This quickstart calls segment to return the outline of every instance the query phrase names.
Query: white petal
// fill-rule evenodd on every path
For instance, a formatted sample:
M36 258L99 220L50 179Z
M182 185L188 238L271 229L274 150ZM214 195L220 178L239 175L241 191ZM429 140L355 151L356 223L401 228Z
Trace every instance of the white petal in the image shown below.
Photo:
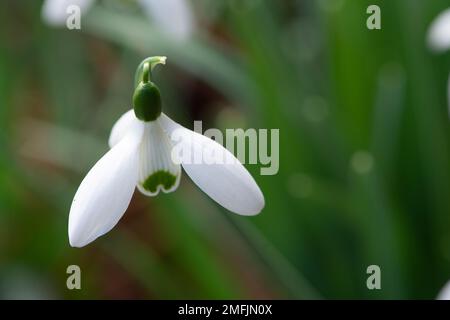
M448 282L447 282L443 289L442 289L438 295L437 300L450 300L450 281Z
M133 127L125 137L99 160L89 172L82 182L76 193L72 203L69 218L69 239L71 246L77 247L81 247L86 245L107 232L115 226L126 210L132 197L137 182L138 174L138 152L143 132L143 124Z
M50 25L59 26L64 26L69 15L67 8L72 5L76 5L80 8L81 14L85 13L90 8L93 3L93 0L45 0L42 9L42 17L44 21Z
M443 51L450 48L450 8L444 11L438 15L432 23L429 29L427 37L428 44L430 48L436 51Z
M140 120L136 118L133 108L122 115L113 126L113 127L110 134L109 140L109 144L110 148L111 148L117 144L127 133L132 125L136 125L136 123L140 122Z
M139 178L138 189L144 194L150 196L154 196L158 194L160 190L166 193L175 191L179 185L181 174L181 166L173 162L171 156L172 144L168 136L162 129L159 120L150 122L145 124L145 129L140 148L139 167Z
M216 142L202 135L187 129L178 124L162 113L160 120L163 128L172 140L174 144L181 143L184 150L192 150L194 158L200 153L222 155L227 159L233 159L231 164L228 160L224 163L202 163L188 162L181 158L183 168L193 181L208 195L214 200L227 209L235 213L245 215L254 215L259 213L264 206L264 196L253 178L241 163L226 149Z
M187 0L139 0L146 13L152 20L156 26L158 26L161 30L169 35L173 36L174 39L179 41L186 40L191 34L194 28L193 14L190 5Z

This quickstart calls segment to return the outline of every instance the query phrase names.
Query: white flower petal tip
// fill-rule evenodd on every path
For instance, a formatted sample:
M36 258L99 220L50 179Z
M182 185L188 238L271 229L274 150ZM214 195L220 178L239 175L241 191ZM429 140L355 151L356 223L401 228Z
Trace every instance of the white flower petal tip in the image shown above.
M430 27L428 33L427 38L428 46L433 50L437 52L441 52L450 48L450 8L442 12L435 18Z
M138 152L144 129L143 125L133 127L126 136L99 160L89 172L82 182L74 197L70 211L68 229L70 246L74 247L83 247L109 231L116 225L126 210L131 200L138 178Z
M93 0L45 0L43 5L41 14L43 21L52 26L64 26L69 15L67 11L70 6L74 5L80 8L81 13L85 13L93 4Z
M162 113L160 120L162 127L170 137L174 146L174 151L177 155L177 148L181 147L182 155L177 157L186 172L197 186L210 197L219 204L230 211L242 215L255 215L261 212L265 205L264 197L260 189L251 175L239 161L226 149L215 141L195 132L185 128L175 122ZM190 157L183 157L187 154L191 154L195 159L200 153L202 158L206 155L220 156L225 161L221 162L212 162L202 161L198 164Z
M436 299L439 300L450 300L450 281L446 283L446 284L442 289L438 295Z
M169 193L175 191L179 185L181 174L181 166L173 162L171 156L172 145L167 134L162 130L159 120L145 124L144 133L140 148L139 167L139 175L138 190L142 193L148 196L155 196L161 191L165 193Z

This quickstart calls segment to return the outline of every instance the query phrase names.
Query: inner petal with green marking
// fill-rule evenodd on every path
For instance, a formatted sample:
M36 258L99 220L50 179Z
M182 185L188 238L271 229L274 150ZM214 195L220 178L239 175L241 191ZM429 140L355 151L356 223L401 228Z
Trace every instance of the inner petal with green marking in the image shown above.
M178 187L181 175L181 167L172 161L171 155L172 145L170 139L162 128L157 119L156 121L146 122L145 127L144 134L140 149L139 179L138 188L143 194L150 196L155 196L161 191L165 193L175 191Z

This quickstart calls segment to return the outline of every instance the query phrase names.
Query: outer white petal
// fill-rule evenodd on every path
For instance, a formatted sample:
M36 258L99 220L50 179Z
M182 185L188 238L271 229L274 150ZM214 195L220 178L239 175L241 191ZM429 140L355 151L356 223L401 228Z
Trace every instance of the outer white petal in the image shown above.
M444 11L438 15L432 23L429 29L427 37L428 44L430 48L436 51L443 51L450 48L450 8Z
M163 31L172 36L177 40L185 40L190 36L194 28L193 14L190 5L187 0L139 0L146 13L152 20L156 26L157 26Z
M163 128L172 140L174 144L182 143L184 148L191 150L195 153L212 154L222 154L227 159L233 159L232 163L227 162L225 163L187 163L184 159L180 159L183 167L186 172L195 183L208 195L218 203L227 209L235 213L243 215L254 215L259 213L264 207L264 196L253 178L245 168L231 153L218 143L202 135L183 127L175 122L162 113L160 120ZM181 136L181 140L177 139Z
M111 148L117 144L126 134L129 130L130 126L134 125L132 124L139 121L136 117L133 108L122 115L115 124L114 124L110 134L109 140L109 144L110 148Z
M181 166L173 161L171 156L172 144L169 138L161 127L160 119L145 124L144 134L142 140L140 148L139 165L139 171L138 190L148 196L156 196L161 191L167 193L175 191L179 185L181 174Z
M446 284L443 288L438 295L437 300L450 300L450 281L446 283Z
M58 26L64 26L69 15L67 12L67 8L72 5L75 5L79 7L82 14L88 11L92 4L93 4L93 0L45 0L42 9L42 17L45 22L51 25Z
M132 127L127 135L98 161L83 180L74 197L70 211L68 228L70 245L74 247L81 247L86 245L107 232L115 226L126 210L132 197L138 178L138 152L143 132L143 123Z

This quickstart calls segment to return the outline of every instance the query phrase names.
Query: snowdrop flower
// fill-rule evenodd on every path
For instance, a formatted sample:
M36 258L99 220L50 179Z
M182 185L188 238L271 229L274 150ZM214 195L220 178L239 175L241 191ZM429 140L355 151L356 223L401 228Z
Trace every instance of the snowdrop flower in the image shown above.
M160 191L167 193L175 191L179 185L181 174L181 165L196 185L218 203L230 211L243 215L256 215L265 207L263 194L250 174L229 151L211 139L183 127L172 120L162 112L159 89L151 80L151 70L158 64L165 64L166 57L149 57L141 63L136 73L136 87L133 97L133 109L125 113L112 128L109 140L110 149L92 168L82 182L74 197L70 211L68 231L71 246L82 247L111 230L118 222L128 207L136 186L139 191L148 196L156 196ZM174 156L174 147L180 143L188 150L193 150L194 156L198 153L211 153L222 154L235 161L220 163L193 163Z
M191 9L187 0L137 0L144 12L157 27L162 31L171 36L176 40L185 40L192 34L194 27L193 15ZM87 12L94 2L94 0L45 0L42 9L42 17L44 21L53 26L64 26L68 17L67 8L73 5L78 6L82 14Z
M437 300L450 300L450 280L449 283L448 281L444 287L443 287L438 295Z
M430 48L436 51L444 51L450 48L450 8L449 8L438 15L432 23L429 29L427 38L428 44Z
M430 27L428 32L427 39L428 44L431 49L437 52L441 52L450 49L450 8L444 11L438 15L432 23ZM447 88L447 96L448 102L449 114L450 116L450 75L449 78Z

